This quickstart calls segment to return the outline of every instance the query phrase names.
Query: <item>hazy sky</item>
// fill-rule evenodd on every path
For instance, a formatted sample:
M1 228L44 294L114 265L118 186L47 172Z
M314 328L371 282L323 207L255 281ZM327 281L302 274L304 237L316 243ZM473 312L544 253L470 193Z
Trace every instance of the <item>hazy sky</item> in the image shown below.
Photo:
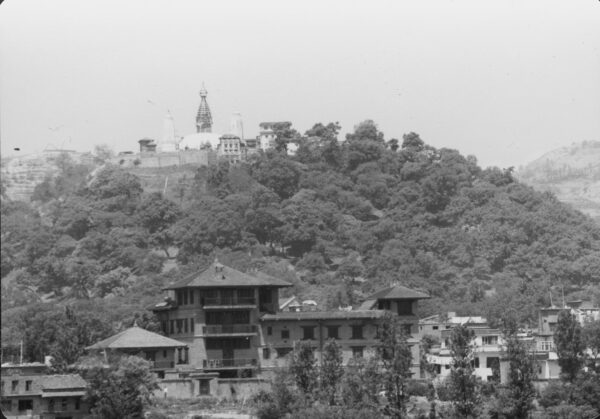
M344 134L364 119L374 119L389 140L414 130L432 146L456 148L465 154L475 154L482 165L518 166L549 150L583 140L600 140L600 0L486 1L303 1L157 1L5 0L0 7L0 122L2 155L40 151L47 147L91 150L95 144L106 143L118 151L138 149L137 140L143 137L161 138L165 110L171 109L179 136L194 132L200 88L205 81L216 133L228 130L231 112L242 112L246 137L257 135L260 121L289 120L302 133L316 122L340 121Z

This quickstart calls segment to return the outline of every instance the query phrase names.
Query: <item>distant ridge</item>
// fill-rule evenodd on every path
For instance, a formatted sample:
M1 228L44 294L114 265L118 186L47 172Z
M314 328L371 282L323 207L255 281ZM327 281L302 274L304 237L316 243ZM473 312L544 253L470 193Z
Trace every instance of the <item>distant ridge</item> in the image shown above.
M569 204L600 222L600 141L585 141L580 143L574 143L570 146L553 150L519 169L515 176L522 182L528 184L539 190L553 192L558 199Z

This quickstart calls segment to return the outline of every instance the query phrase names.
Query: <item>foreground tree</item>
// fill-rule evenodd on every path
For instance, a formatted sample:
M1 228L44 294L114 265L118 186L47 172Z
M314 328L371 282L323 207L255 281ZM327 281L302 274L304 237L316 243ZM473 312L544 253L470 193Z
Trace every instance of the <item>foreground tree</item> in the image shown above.
M309 343L302 342L294 348L290 369L291 372L299 389L306 395L312 394L316 386L316 379L317 375L316 366L316 361L313 350Z
M517 334L516 322L510 322L505 332L506 340L506 351L505 355L509 363L508 380L506 387L500 390L497 401L496 413L499 418L506 418L525 419L529 417L530 412L533 408L533 404L536 394L533 381L536 377L535 368L536 364L533 356L523 342L518 339Z
M573 382L577 376L584 362L584 355L585 345L582 336L582 330L581 326L573 315L568 310L564 310L559 313L556 330L554 335L554 339L556 346L558 358L558 362L563 376L568 382Z
M388 403L389 414L395 418L401 418L405 416L406 412L406 404L408 400L408 395L406 389L406 384L411 375L410 367L412 362L412 357L410 349L407 343L406 336L404 332L404 325L400 323L399 317L392 313L386 312L379 329L380 339L380 344L377 349L378 359L381 365L381 382L385 390Z
M343 361L341 349L335 340L331 339L324 345L323 352L323 358L321 368L321 390L323 394L327 399L330 405L334 405L337 391L344 372L342 362Z
M473 374L473 368L472 364L473 356L473 351L471 343L474 335L473 331L461 325L452 329L451 338L451 350L453 361L450 374L450 379L449 384L452 401L456 414L462 418L469 418L476 417L478 401L479 401L479 385L477 381L477 377Z
M122 358L114 365L109 368L94 368L87 379L89 384L87 398L90 404L93 417L105 419L131 419L141 417L145 405L150 403L153 391L158 388L156 380L150 370L149 362L138 357L132 356Z

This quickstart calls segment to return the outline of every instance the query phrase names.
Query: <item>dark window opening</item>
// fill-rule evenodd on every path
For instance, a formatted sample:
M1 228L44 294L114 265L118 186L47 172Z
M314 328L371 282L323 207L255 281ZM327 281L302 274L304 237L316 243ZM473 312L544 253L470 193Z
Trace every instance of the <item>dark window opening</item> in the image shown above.
M30 391L32 387L32 382L31 380L27 380L25 383L25 391Z
M180 334L182 333L183 322L182 319L177 319L176 322L177 333Z
M263 359L269 359L270 357L270 349L268 348L263 348Z
M289 339L290 335L290 331L286 329L281 331L281 338L284 339Z
M352 347L352 353L353 357L358 358L362 358L363 356L364 348L362 347Z
M380 300L378 303L378 309L383 310L390 310L391 308L391 302L388 300Z
M190 318L190 332L193 333L194 333L195 327L194 322L194 318Z
M412 301L408 300L398 300L397 303L397 314L400 315L411 315L413 314L412 307Z
M314 326L304 326L302 327L303 331L303 339L306 340L314 340Z
M272 328L273 327L269 326L267 328L267 335L271 336L272 334Z
M352 339L363 339L363 326L361 325L353 325L352 328Z
M199 380L199 391L200 395L210 395L210 381L208 380Z
M327 327L328 333L328 337L332 339L339 339L339 326L329 326Z
M174 320L170 320L170 334L174 334L175 332L175 322Z
M18 410L21 411L33 410L33 400L29 399L24 399L26 400L18 400Z
M12 393L13 393L17 392L18 386L18 380L13 380L11 383L11 389Z
M190 290L189 298L189 302L190 304L194 304L194 290Z

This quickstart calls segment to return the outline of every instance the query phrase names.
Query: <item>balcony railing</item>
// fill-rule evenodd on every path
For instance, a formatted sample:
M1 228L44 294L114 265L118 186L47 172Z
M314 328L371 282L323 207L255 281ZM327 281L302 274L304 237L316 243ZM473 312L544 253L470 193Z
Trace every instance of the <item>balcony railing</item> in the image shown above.
M204 306L228 306L251 305L256 305L256 299L253 297L217 297L213 298L204 298Z
M209 359L203 361L203 367L206 369L232 368L249 368L257 366L257 359L245 359L241 358L239 359L235 358L233 359Z
M150 366L154 369L167 369L174 368L174 361L152 361L151 363L152 365Z
M257 329L256 325L240 324L235 325L211 325L203 327L203 335L216 335L239 334L253 334L257 333Z
M537 343L537 350L541 352L548 352L555 351L555 346L553 342L551 341L540 341L538 342Z

